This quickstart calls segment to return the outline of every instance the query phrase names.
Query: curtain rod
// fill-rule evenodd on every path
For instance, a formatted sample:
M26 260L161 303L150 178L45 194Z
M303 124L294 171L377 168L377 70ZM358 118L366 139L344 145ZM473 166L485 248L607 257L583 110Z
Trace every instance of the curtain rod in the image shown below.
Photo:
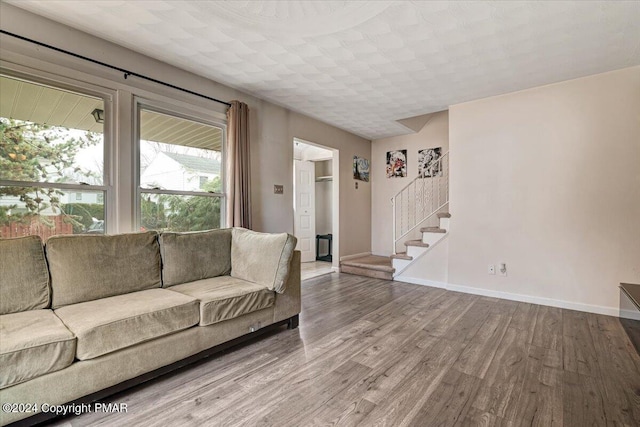
M124 79L127 79L130 75L136 77L167 87L174 89L212 101L231 107L231 103L224 101L187 89L134 72L100 61L72 52L41 42L0 29L0 33L50 49L65 54L96 64L124 73Z

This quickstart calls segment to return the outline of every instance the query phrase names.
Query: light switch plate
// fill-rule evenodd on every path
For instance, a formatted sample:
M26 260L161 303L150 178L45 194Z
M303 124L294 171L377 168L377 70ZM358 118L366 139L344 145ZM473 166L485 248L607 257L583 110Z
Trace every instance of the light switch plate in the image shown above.
M283 185L274 185L274 194L283 194Z

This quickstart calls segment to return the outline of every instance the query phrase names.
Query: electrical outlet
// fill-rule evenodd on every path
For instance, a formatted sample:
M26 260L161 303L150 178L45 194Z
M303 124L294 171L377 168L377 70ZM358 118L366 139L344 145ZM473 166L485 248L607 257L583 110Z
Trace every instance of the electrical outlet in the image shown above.
M507 277L507 271L506 264L504 263L500 263L498 269L499 275Z
M488 265L488 274L493 275L495 275L496 274L495 269L495 265Z
M283 194L283 185L274 185L274 194Z

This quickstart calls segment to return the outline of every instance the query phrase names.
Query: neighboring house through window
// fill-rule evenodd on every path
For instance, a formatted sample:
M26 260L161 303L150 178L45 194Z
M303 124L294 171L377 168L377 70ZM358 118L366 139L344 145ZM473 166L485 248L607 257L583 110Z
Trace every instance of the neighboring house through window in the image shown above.
M194 231L223 227L224 196L222 192L222 182L223 176L221 167L223 132L221 127L195 120L176 116L166 111L158 111L142 105L139 109L140 137L140 196L139 200L140 226L145 229L180 231Z
M123 91L96 85L35 70L28 77L16 69L2 68L0 80L0 239L38 234L44 240L55 234L113 233L137 231L141 229L191 231L224 227L225 196L223 192L224 172L223 155L225 135L224 114L187 103L177 95L176 106L146 90L144 101L137 98L135 86ZM133 141L117 126L137 126L138 139ZM116 112L120 120L115 124L111 119Z

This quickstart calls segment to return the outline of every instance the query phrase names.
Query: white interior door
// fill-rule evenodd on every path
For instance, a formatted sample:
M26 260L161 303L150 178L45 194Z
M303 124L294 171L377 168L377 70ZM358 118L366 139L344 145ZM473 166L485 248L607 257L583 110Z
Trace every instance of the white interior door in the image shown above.
M314 162L294 160L295 187L294 202L295 203L294 222L294 234L298 240L296 249L301 250L301 258L302 262L310 262L315 261L316 256L315 237L315 167Z

